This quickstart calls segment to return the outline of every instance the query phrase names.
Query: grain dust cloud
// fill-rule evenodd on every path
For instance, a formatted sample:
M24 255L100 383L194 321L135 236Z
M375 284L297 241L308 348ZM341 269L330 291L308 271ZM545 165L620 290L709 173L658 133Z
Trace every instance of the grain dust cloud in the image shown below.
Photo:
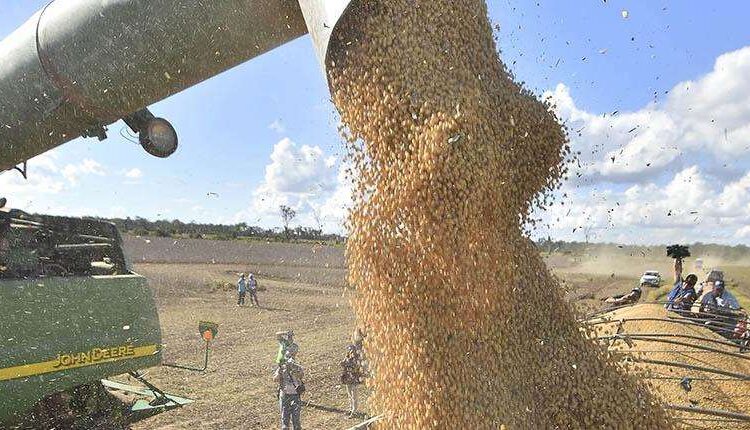
M646 388L616 365L606 352L586 338L558 286L524 232L535 204L543 204L564 175L564 161L569 155L565 134L551 110L513 80L500 60L484 2L480 0L393 0L364 2L360 13L342 23L344 38L332 41L336 46L329 77L357 176L347 249L350 284L358 293L354 304L359 324L368 331L366 346L372 368L370 410L386 415L379 428L403 429L498 428L671 428L669 416Z

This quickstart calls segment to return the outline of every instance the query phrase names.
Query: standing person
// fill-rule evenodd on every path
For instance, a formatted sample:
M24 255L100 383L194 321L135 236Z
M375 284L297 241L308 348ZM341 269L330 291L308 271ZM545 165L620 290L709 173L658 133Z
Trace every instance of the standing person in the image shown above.
M293 343L287 347L284 359L284 363L279 365L274 374L274 381L279 384L279 403L281 419L281 430L301 430L301 395L304 391L304 385L303 381L304 373L304 369L295 360L298 349L297 344ZM291 421L292 427L289 426Z
M257 281L254 277L254 273L250 273L247 281L247 285L250 296L251 304L255 306L260 307L258 300L257 293Z
M358 405L358 386L364 382L365 375L363 361L364 363L364 356L362 344L363 338L361 331L357 328L352 339L353 342L347 348L347 352L345 357L340 364L342 368L341 383L346 387L350 408L349 416L352 417L357 413Z
M247 281L244 273L240 273L240 278L237 283L238 297L237 306L241 306L245 304L245 298L247 290Z
M683 280L682 276L683 270L683 262L681 258L676 258L674 268L674 277L675 281L674 286L666 298L668 302L665 306L668 310L683 311L690 311L693 304L698 298L695 288L698 279L696 275L691 273Z

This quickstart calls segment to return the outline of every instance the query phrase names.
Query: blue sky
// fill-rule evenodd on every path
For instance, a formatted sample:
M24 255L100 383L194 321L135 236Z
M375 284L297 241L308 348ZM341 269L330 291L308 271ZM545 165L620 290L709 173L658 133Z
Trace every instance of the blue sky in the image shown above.
M684 132L670 134L681 120L702 107L726 115L725 137L744 136L750 113L733 111L717 101L675 96L679 82L696 81L695 87L711 88L710 76L720 55L736 53L726 62L742 72L746 55L740 48L750 45L750 31L743 17L750 16L750 4L743 1L707 2L695 0L671 1L524 1L490 0L490 18L500 26L499 43L503 58L519 79L540 95L547 91L559 105L558 114L577 130L583 128L582 136L573 136L573 147L584 152L581 178L568 184L568 209L553 208L546 217L551 226L538 233L569 239L582 239L584 229L594 239L641 243L664 240L691 239L697 225L701 235L695 241L750 242L748 219L740 214L750 201L735 202L744 198L747 158L711 149L719 135L701 134L683 125ZM31 163L31 181L22 181L13 173L0 174L0 194L7 195L14 206L39 212L159 218L221 222L244 221L271 227L281 225L276 208L282 202L298 208L300 224L321 225L328 230L340 230L347 187L338 167L343 150L336 129L337 119L309 39L304 37L150 107L153 112L172 121L180 137L180 148L169 160L152 159L134 144L119 136L123 123L111 126L108 141L76 140ZM4 0L0 17L0 37L4 37L47 2L34 0ZM632 168L627 156L657 156L658 171ZM666 139L676 146L693 141L671 158L653 142ZM605 124L612 133L595 132L599 115L615 111L622 113ZM677 185L694 181L705 185L699 192ZM624 165L604 163L613 155L622 156ZM733 213L701 207L709 199L711 208L736 208ZM750 85L739 83L736 91L750 95ZM664 214L673 209L680 215L678 222ZM710 197L740 188L723 199Z

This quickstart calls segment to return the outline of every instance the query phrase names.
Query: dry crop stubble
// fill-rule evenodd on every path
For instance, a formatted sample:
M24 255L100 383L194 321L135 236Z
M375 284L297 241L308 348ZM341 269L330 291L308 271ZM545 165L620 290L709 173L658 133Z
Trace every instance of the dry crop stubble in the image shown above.
M337 44L330 73L334 101L340 112L357 177L347 250L350 283L359 293L354 304L359 324L368 330L366 347L373 367L371 410L387 415L380 427L404 429L447 428L498 428L502 423L514 428L671 428L669 418L657 401L636 379L620 370L604 350L587 339L536 249L522 233L532 207L559 184L568 150L566 136L552 113L530 93L512 81L498 57L484 1L368 1L355 16L344 22L338 34L357 36L332 42Z
M238 279L235 274L247 270L248 264L137 264L134 269L147 277L157 299L165 351L164 361L193 365L202 364L203 345L196 330L198 321L205 319L219 323L219 333L212 345L208 371L196 373L163 367L148 369L148 379L161 389L195 399L195 403L135 424L133 429L232 429L239 428L268 429L278 426L278 404L273 393L278 386L273 382L274 358L278 348L274 333L281 330L293 329L301 349L298 357L306 370L308 391L305 395L305 401L333 410L305 408L302 414L306 429L344 429L355 422L345 416L346 394L339 380L340 370L338 366L354 326L354 318L339 285L299 282L292 278L284 280L259 279L260 285L267 288L258 295L263 309L236 306L236 290L212 289L206 282L216 280L234 283ZM213 243L204 243L204 250L213 249ZM360 394L364 400L367 394L364 389Z

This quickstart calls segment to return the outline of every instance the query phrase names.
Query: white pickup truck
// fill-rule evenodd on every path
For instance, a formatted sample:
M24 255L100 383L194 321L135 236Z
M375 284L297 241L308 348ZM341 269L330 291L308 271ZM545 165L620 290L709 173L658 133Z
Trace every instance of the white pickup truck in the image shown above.
M655 270L649 270L644 272L640 279L640 283L641 285L645 284L653 287L657 287L661 285L662 280L659 272Z

